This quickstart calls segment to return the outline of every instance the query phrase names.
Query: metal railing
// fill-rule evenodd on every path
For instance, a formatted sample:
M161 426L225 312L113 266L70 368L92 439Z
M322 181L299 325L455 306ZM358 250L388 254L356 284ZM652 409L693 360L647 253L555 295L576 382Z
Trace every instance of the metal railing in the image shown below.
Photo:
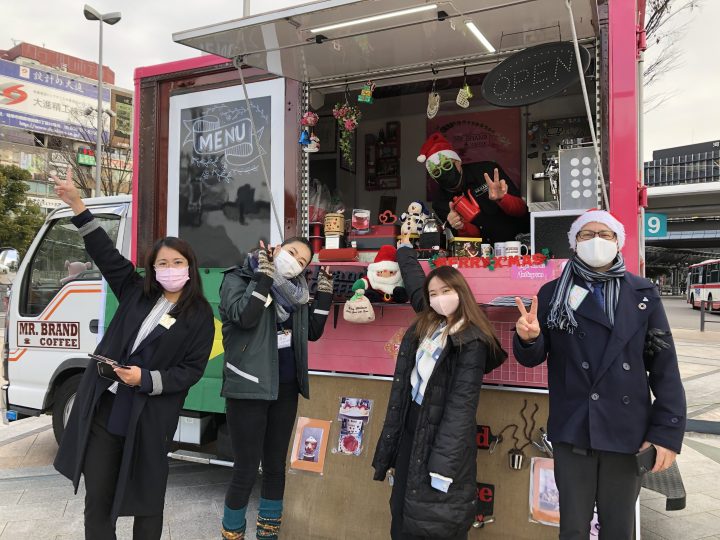
M706 323L709 324L716 323L720 323L720 319L716 320L706 320L706 312L708 312L708 309L706 309L706 305L710 303L706 300L702 300L700 303L700 331L704 333ZM712 305L710 305L709 313L712 313Z

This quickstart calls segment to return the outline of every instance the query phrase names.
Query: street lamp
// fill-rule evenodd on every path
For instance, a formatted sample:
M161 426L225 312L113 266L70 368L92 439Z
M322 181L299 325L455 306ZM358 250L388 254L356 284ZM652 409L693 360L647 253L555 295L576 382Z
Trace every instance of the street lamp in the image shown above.
M99 50L98 73L98 89L97 122L96 155L99 160L100 159L102 148L102 116L103 112L102 103L102 72L103 64L102 60L103 44L103 23L113 25L121 20L121 12L115 12L102 14L90 6L86 4L83 11L84 15L87 20L99 21ZM101 192L101 161L96 161L95 182L95 196L100 196Z

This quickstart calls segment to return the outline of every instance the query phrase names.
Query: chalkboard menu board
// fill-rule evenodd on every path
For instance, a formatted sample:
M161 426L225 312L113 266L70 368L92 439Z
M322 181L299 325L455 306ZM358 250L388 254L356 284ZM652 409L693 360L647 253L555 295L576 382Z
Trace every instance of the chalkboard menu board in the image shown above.
M485 78L482 85L482 95L489 103L501 107L516 107L533 104L556 95L579 80L578 70L574 48L572 42L554 42L528 48L508 58L492 70ZM583 72L588 68L590 61L590 54L584 47L580 47L583 67Z
M554 258L563 259L569 259L573 254L568 241L568 232L572 224L585 210L568 210L566 211L536 212L531 213L531 222L532 250L537 253L543 249L549 249Z

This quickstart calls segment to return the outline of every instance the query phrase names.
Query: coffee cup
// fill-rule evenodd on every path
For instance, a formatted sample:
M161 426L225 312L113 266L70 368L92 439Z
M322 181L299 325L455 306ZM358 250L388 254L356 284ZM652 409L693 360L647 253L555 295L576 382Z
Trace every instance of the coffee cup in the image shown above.
M484 257L491 257L494 253L494 249L492 245L490 244L481 244L481 256Z
M494 245L494 255L497 257L505 256L506 254L506 243L504 242L496 242Z
M525 245L518 241L509 241L505 243L505 256L516 256L527 255L529 252L529 248Z

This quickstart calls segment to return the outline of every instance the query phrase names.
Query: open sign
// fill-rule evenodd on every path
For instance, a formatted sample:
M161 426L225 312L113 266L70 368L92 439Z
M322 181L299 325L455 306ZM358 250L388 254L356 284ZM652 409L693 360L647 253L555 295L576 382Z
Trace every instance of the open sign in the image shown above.
M571 42L557 42L544 44L528 48L513 55L494 68L485 78L482 85L482 95L489 103L501 107L517 107L535 103L556 95L580 79L574 47ZM587 71L590 61L590 54L584 47L580 47L583 71Z

